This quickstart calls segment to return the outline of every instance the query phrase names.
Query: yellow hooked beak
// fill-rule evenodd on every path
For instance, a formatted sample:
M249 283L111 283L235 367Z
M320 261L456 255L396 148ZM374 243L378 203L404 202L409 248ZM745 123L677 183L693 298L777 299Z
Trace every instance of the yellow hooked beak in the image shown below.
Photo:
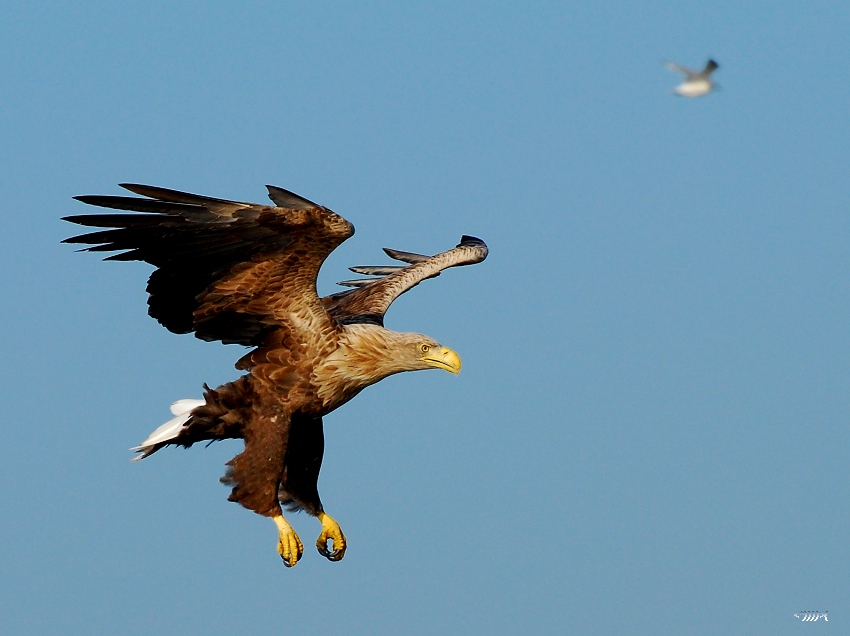
M428 364L433 367L446 370L456 374L460 373L461 367L461 360L457 353L446 347L441 347L438 349L432 349L425 355L421 359Z

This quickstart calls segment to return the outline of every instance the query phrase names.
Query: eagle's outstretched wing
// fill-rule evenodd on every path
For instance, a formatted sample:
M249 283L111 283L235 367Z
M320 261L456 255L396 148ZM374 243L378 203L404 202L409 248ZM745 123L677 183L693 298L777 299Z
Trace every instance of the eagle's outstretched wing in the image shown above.
M322 298L325 308L341 324L370 322L382 325L384 314L395 299L424 280L438 275L447 268L478 263L486 258L489 250L484 242L475 237L463 236L460 243L453 249L432 256L428 256L384 248L385 253L392 258L410 264L406 266L359 266L350 268L353 272L378 277L345 281L338 284L357 288Z
M228 201L144 185L121 184L126 189L145 198L113 196L81 196L75 198L90 205L141 213L84 215L65 217L67 221L90 227L111 228L70 238L64 242L93 245L87 251L121 251L105 260L141 260L157 267L148 280L149 314L174 333L194 333L198 338L254 346L261 344L266 334L284 326L301 333L326 331L335 325L318 298L315 284L319 269L332 250L355 232L353 226L342 217L325 208L285 190L267 185L274 206Z

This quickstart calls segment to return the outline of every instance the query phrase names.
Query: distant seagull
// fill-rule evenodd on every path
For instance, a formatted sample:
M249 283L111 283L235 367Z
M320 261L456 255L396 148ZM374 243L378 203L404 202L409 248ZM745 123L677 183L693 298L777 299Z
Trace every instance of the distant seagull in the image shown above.
M698 72L678 65L669 61L664 63L666 67L672 71L680 73L685 76L685 80L677 87L673 90L676 94L687 97L698 97L706 94L710 92L714 89L714 85L710 78L712 72L720 66L714 60L709 59L704 69Z

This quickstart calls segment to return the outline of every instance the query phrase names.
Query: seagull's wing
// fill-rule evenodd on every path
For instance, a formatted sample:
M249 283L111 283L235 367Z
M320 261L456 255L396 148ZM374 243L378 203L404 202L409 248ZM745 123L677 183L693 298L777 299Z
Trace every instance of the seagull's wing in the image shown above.
M699 74L695 71L691 69L681 66L673 62L669 61L665 61L664 64L665 67L674 72L680 73L684 75L688 79Z
M705 67L699 74L707 78L710 76L713 71L719 68L719 64L715 61L713 59L709 59Z

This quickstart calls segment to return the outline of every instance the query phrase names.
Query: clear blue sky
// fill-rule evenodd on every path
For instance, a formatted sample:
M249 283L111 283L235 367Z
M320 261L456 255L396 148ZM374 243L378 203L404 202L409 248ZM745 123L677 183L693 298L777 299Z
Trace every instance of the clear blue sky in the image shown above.
M308 634L645 634L798 633L797 610L828 610L833 631L850 623L850 480L850 233L849 8L845 3L349 3L27 3L0 7L0 140L3 438L0 448L0 630L5 633ZM462 375L433 372L392 376L326 419L327 448L320 486L326 507L340 522L351 544L343 562L329 564L312 547L319 524L302 514L292 520L308 548L299 566L288 571L276 556L274 524L226 501L228 490L217 481L240 442L166 451L135 465L128 450L168 417L169 403L238 376L232 366L242 350L170 334L146 315L146 264L108 263L58 243L76 230L58 218L87 211L72 195L118 193L120 181L149 183L227 198L265 202L264 183L280 185L330 207L354 223L358 234L333 254L320 275L320 292L331 293L350 265L384 263L381 246L431 253L453 246L464 232L487 240L489 260L422 284L391 308L388 327L428 333L463 356ZM710 55L720 63L718 92L692 101L670 94L679 79L661 61L700 67Z

